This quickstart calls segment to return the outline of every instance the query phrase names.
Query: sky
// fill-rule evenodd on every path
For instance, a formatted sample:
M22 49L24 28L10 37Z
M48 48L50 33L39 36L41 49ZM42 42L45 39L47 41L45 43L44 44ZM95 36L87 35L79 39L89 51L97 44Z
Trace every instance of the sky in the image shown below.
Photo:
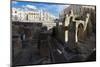
M29 10L27 8L40 10L44 10L49 12L51 14L57 17L59 16L59 12L60 14L61 12L64 8L70 6L68 5L60 4L56 4L44 3L40 3L32 2L18 1L12 1L12 8L17 8L15 9L19 8L22 9L23 8Z

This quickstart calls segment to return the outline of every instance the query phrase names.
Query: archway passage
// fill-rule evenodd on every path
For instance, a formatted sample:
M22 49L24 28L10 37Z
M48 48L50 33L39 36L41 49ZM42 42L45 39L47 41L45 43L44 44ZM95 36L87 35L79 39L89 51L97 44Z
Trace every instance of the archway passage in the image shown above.
M79 24L78 27L77 35L78 41L82 41L84 38L84 29L83 24Z

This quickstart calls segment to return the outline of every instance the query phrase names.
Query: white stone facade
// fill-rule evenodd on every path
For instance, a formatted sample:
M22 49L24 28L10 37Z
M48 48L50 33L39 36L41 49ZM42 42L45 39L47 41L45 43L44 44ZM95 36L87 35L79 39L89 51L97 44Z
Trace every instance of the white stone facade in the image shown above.
M54 20L55 18L56 20L56 17L49 13L49 12L41 10L37 10L25 11L14 8L12 8L12 21L23 21L36 22L45 22L43 21L48 22L53 22Z
M16 21L25 22L31 22L35 23L33 22L37 23L41 23L44 25L42 26L47 26L48 29L50 29L54 26L56 26L56 22L55 24L54 21L56 18L56 17L49 13L49 12L41 10L35 10L27 11L21 10L14 8L12 8L12 21Z

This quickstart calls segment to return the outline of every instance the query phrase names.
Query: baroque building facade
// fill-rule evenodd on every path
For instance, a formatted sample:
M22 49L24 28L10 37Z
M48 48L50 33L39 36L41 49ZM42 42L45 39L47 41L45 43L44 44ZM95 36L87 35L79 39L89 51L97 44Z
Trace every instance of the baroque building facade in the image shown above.
M55 16L46 11L42 10L38 10L34 9L35 10L30 10L26 11L14 8L12 8L12 21L26 22L27 22L31 23L29 22L36 23L41 23L44 25L42 26L47 26L48 29L50 29L54 26L56 26L56 22L55 24L54 21L56 18Z

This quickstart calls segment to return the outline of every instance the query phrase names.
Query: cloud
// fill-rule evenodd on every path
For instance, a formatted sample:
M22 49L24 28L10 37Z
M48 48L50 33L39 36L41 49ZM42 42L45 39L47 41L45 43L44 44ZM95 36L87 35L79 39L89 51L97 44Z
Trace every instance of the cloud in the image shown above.
M65 8L69 7L71 5L61 5L59 6L58 7L58 11L62 12Z
M12 2L13 4L17 4L19 2L13 1Z
M23 7L33 9L37 9L37 7L32 5L23 5Z

